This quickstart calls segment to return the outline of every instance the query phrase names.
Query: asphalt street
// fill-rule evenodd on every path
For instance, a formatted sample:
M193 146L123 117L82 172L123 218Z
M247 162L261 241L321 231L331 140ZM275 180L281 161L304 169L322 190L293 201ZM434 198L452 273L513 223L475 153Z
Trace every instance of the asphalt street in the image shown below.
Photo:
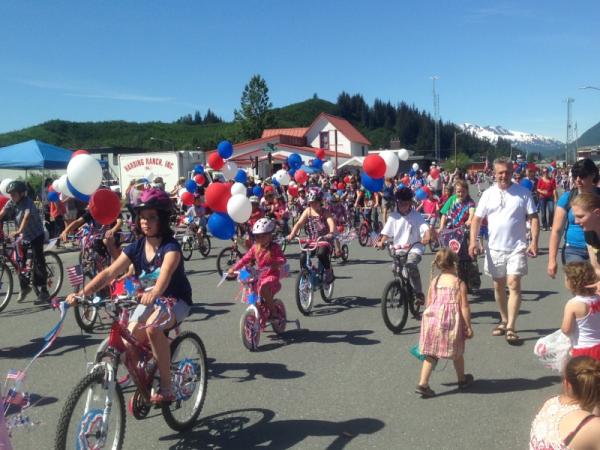
M522 449L528 446L530 424L543 401L560 391L560 378L538 362L532 351L537 339L559 328L563 305L569 297L561 280L551 280L546 274L548 232L542 232L540 257L529 260L529 275L523 280L523 301L517 330L524 342L520 347L509 346L502 337L492 337L491 332L499 318L491 289L491 279L484 276L481 291L470 297L475 336L467 345L465 356L467 372L474 374L476 382L469 391L459 393L452 363L440 362L430 382L438 396L427 400L414 393L421 364L408 350L417 343L420 323L410 317L404 332L396 336L386 329L381 316L380 299L384 285L392 276L388 253L360 247L355 240L350 247L350 261L344 265L334 263L336 279L333 303L325 305L318 296L312 317L302 317L295 304L294 288L298 265L298 246L290 246L286 252L293 272L278 295L286 304L289 322L287 331L278 337L269 331L262 336L260 352L248 352L240 341L239 322L245 306L234 299L240 290L238 282L228 282L217 289L216 255L223 242L214 239L212 253L204 259L197 252L186 265L195 300L193 312L182 328L198 332L207 349L210 373L206 402L195 429L182 435L170 430L157 410L152 410L148 418L138 421L128 414L125 439L126 449L254 448L293 449ZM13 431L15 449L52 448L57 419L69 391L86 373L86 366L106 332L82 334L70 312L63 331L53 347L30 368L26 385L35 403L26 413L38 425ZM41 346L43 337L58 319L57 312L33 305L33 295L21 304L14 298L0 316L0 375L12 368L22 369ZM428 252L420 266L424 283L429 279L432 257ZM65 268L76 263L76 253L62 253ZM61 294L71 292L66 280Z

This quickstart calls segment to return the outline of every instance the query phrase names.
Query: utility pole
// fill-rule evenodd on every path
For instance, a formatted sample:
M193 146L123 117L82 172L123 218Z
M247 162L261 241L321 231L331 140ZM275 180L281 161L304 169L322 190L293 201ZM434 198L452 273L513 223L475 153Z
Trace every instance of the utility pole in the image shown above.
M433 96L434 118L434 145L435 157L438 162L440 159L439 124L439 96L436 91L436 81L441 77L434 75L429 78L432 80L433 90Z
M575 100L572 98L566 98L567 108L567 127L566 131L565 154L565 159L567 164L569 164L569 145L573 140L572 117L572 104ZM573 158L573 162L575 162L575 158Z

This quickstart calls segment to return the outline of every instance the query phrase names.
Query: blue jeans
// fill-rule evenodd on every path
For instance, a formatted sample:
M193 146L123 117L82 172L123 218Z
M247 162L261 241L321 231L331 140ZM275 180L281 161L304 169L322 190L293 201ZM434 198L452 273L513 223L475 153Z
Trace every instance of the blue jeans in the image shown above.
M589 255L588 251L586 247L580 248L582 247L577 247L569 246L565 245L562 250L562 255L561 253L562 261L563 265L568 263L575 262L584 262L589 261Z
M541 215L541 219L543 229L551 228L552 226L554 211L554 199L550 198L551 199L541 198L539 200L539 208Z

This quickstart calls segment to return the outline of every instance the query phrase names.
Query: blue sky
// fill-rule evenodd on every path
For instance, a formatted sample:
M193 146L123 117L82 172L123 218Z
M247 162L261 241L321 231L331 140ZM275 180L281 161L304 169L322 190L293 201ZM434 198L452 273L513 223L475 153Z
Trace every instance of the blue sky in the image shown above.
M208 107L230 121L244 86L255 72L266 78L274 107L309 99L314 94L334 102L341 91L361 93L370 104L375 97L395 102L404 101L432 113L432 76L436 74L442 120L494 125L566 139L566 97L574 97L573 114L580 134L600 121L600 91L577 89L585 85L600 86L600 1L580 1L372 1L289 1L255 0L215 2L201 1L50 1L4 0L0 5L0 132L18 129L56 118L77 121L125 120L170 122L197 109L204 113Z

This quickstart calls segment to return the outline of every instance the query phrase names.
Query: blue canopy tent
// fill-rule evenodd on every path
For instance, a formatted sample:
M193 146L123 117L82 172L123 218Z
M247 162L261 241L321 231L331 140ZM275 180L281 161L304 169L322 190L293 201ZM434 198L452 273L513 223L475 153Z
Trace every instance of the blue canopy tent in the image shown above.
M0 168L25 169L65 169L71 157L72 151L36 140L28 141L0 148Z

